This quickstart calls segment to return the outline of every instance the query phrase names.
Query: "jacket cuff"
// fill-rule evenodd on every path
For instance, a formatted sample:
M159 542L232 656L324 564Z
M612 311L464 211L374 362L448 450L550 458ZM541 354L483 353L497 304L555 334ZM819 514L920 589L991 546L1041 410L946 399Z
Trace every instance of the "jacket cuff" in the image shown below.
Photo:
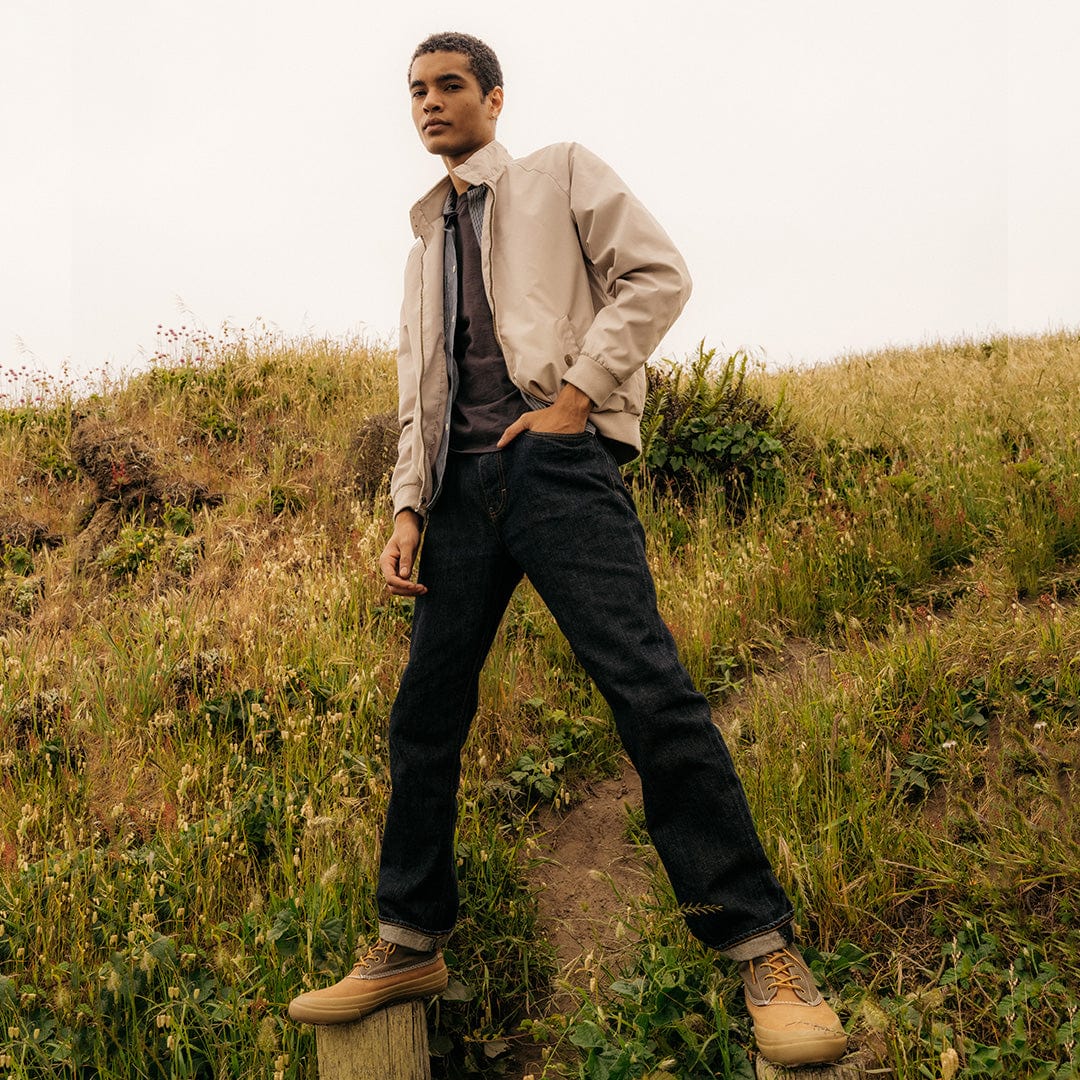
M619 380L599 362L591 357L581 353L573 364L563 373L563 382L573 385L584 392L591 400L596 408L600 408L608 398L619 386Z
M421 498L420 484L406 486L394 492L392 496L394 518L402 511L407 509L413 511L422 517L426 516L424 510L420 508Z

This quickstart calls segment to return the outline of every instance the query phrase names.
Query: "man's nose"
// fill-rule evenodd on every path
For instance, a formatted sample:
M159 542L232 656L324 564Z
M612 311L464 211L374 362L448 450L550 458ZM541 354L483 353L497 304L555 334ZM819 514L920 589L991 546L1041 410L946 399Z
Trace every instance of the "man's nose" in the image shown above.
M425 97L423 106L425 113L441 110L441 101L437 95L429 92Z

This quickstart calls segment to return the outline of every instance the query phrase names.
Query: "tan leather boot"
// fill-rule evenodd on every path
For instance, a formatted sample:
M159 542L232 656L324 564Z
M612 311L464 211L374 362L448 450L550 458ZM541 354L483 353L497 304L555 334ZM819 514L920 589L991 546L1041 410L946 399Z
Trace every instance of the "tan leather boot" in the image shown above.
M391 942L380 940L369 948L346 977L330 987L301 994L290 1002L288 1013L292 1020L314 1024L335 1024L353 1021L391 1003L436 995L447 987L448 975L441 951L419 952Z
M781 1065L802 1065L834 1062L844 1055L847 1047L847 1037L837 1016L817 990L813 976L796 947L789 946L739 965L758 1048L766 1058Z

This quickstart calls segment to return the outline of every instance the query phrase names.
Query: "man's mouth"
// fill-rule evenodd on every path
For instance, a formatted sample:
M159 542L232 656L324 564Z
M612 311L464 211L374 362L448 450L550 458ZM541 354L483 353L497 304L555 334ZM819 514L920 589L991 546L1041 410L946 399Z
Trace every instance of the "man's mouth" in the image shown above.
M447 122L440 120L430 120L424 124L423 129L426 132L431 133L449 126Z

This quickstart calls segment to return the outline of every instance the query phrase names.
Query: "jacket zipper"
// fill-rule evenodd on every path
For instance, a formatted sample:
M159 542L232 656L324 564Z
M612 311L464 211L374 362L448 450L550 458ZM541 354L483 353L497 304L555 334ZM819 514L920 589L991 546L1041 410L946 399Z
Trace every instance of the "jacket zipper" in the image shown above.
M420 280L419 315L419 351L417 369L417 407L421 453L417 455L420 484L419 503L415 511L419 513L426 506L423 493L427 478L427 458L424 446L424 421L423 380L426 353L424 345L425 314L424 309L424 280L423 269L427 248L426 240L421 236L423 248L420 264L421 269Z
M446 456L444 452L449 440L449 430L454 398L456 391L454 373L450 370L447 358L449 342L444 341L444 364L447 368L447 400L439 431L439 439L433 464L432 493L426 505L428 512L433 507L441 491L446 465ZM445 294L446 229L443 225L443 255L441 271L438 277ZM421 318L423 313L422 299L424 278L421 272ZM426 465L426 446L424 446L424 456ZM445 310L444 311L444 335L445 333ZM443 303L445 308L446 299L444 294Z
M487 199L490 203L485 209L485 237L487 241L487 274L486 281L489 307L491 312L493 332L505 359L505 350L498 331L498 322L495 304L492 274L493 256L493 224L495 204L495 193L493 185L487 184Z

